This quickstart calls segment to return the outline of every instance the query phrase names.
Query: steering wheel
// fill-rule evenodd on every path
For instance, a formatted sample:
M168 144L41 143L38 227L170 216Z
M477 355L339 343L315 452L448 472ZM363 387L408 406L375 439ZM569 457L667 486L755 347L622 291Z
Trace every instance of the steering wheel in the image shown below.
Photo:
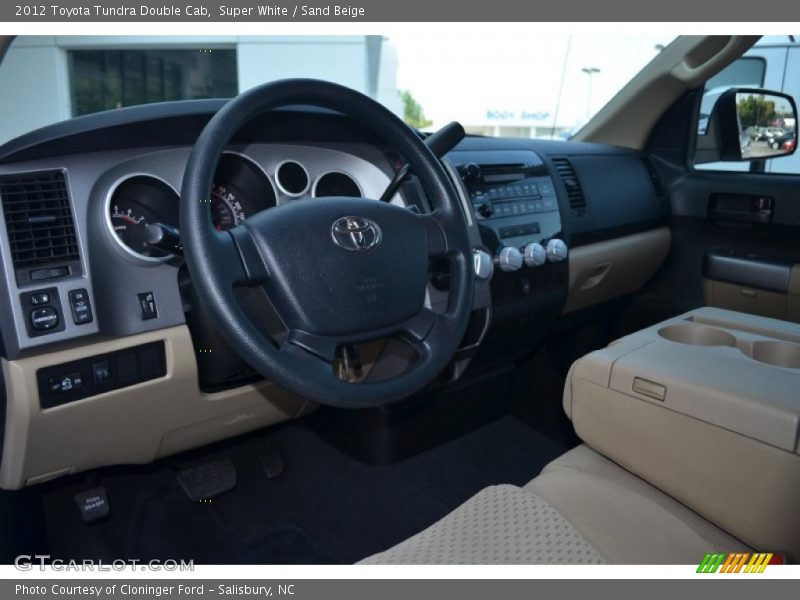
M208 122L196 141L185 170L180 198L180 226L186 264L199 298L225 340L257 373L289 390L322 404L353 408L379 406L407 397L433 380L449 363L466 331L473 300L474 279L468 230L453 186L441 164L412 129L376 101L349 88L319 80L295 79L271 82L249 90L232 99ZM258 114L289 105L317 106L342 113L364 124L402 154L421 182L435 210L423 215L392 204L369 199L336 197L317 201L294 202L259 212L228 231L217 231L212 225L209 190L218 160L232 136ZM397 335L416 349L417 359L399 376L384 381L353 383L337 378L333 367L338 347ZM261 286L289 332L281 345L259 331L236 303L233 290L237 286ZM451 282L446 312L437 313L425 306L429 261L445 257L451 264Z

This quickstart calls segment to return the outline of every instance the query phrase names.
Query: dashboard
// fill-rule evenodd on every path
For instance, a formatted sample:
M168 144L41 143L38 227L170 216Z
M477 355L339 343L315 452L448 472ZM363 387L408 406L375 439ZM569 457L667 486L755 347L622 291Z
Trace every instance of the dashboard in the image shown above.
M189 101L122 109L63 122L18 138L0 148L0 329L9 421L28 423L26 431L0 425L6 434L4 455L25 457L0 467L0 487L15 487L102 464L141 462L310 411L308 403L264 382L223 341L197 301L178 246L173 252L147 239L151 224L179 231L179 200L183 172L196 137L223 101ZM561 315L640 288L660 264L669 248L668 199L655 169L642 154L624 149L584 143L468 137L442 160L458 192L473 249L476 287L471 321L457 354L434 386L446 386L462 378L469 368L489 369L527 356ZM323 202L331 195L379 199L404 161L360 124L333 112L297 107L264 114L236 135L220 158L207 199L215 228L226 231L258 213L286 204ZM284 329L262 290L249 288L236 295L241 307L264 332L278 340ZM445 309L448 299L448 263L431 264L426 303L435 311ZM411 359L389 342L378 351L363 349L364 377L393 375L376 360L387 355L395 366ZM430 210L424 191L413 175L406 179L390 202L422 213ZM81 424L101 420L111 451L97 457L80 438Z
M100 335L123 336L186 323L187 302L182 257L147 240L148 225L159 224L178 232L179 197L182 175L194 138L222 103L218 101L190 101L130 108L66 121L16 139L0 149L0 193L3 197L2 225L10 243L3 249L4 291L3 354L11 359L39 347ZM563 307L576 276L570 280L569 249L663 226L669 207L652 165L639 153L592 144L468 137L444 159L459 192L475 250L477 280L476 309L485 309L479 330L487 330L489 322ZM264 114L236 136L219 160L208 197L213 224L219 230L229 229L261 211L288 203L325 201L326 196L379 198L403 161L365 128L341 115L321 110L298 108ZM391 201L423 212L428 210L425 195L412 176ZM447 298L447 265L433 265L428 299L432 306L443 305ZM33 222L39 216L54 221Z

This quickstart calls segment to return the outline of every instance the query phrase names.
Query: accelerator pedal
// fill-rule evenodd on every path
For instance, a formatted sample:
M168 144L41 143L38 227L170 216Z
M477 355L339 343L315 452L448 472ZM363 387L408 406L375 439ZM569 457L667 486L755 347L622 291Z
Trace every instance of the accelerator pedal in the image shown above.
M256 452L260 463L269 480L279 477L284 472L284 462L280 454L275 449L270 446L264 446L257 449Z

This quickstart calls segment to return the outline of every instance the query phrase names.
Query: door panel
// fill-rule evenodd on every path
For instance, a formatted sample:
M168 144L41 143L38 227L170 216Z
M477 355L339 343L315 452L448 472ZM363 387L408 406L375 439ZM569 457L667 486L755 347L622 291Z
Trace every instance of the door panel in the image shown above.
M664 115L651 134L648 151L669 192L671 204L672 247L663 267L641 295L660 307L662 313L676 314L707 304L800 322L800 161L800 154L767 161L766 170L751 162L729 163L733 170L724 169L717 163L698 169L693 166L693 150L703 90L689 92ZM755 56L767 61L763 85L767 89L782 90L800 99L800 46L781 38L776 40L765 39L764 44L782 44L751 49L746 56Z
M798 320L800 295L800 177L772 174L687 171L681 177L675 176L669 185L673 211L670 225L673 240L671 249L663 268L644 292L667 306L675 314L704 305L711 305L785 319ZM715 202L722 195L771 199L772 213L765 219L746 220L722 219L714 215ZM739 261L728 264L726 269L710 268L713 257L738 257Z

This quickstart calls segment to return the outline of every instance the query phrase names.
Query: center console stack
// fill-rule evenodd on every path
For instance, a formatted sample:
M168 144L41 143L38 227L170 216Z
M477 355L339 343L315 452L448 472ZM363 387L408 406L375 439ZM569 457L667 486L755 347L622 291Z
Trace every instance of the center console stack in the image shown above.
M573 364L564 390L564 406L581 440L756 549L785 554L792 562L800 559L800 418L800 325L716 308L700 308L619 339L606 348L584 356Z
M518 314L531 311L529 299L566 289L568 248L563 238L561 218L555 185L543 161L535 152L528 150L499 150L488 153L479 151L456 151L449 155L460 175L469 197L473 217L477 223L483 244L494 265L491 287L495 317L502 317L505 309L518 302Z

